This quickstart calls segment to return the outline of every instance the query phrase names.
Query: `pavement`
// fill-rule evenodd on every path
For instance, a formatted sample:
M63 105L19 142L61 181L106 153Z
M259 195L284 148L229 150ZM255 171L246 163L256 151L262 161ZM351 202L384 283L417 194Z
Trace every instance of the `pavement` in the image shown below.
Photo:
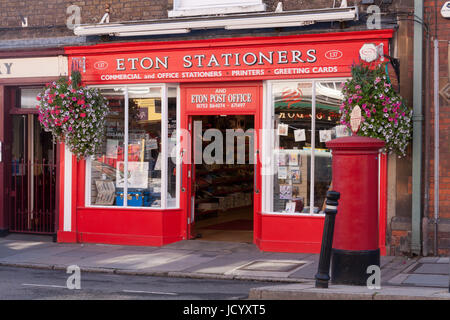
M262 281L271 281L274 285L251 289L248 299L279 300L324 300L328 299L339 300L377 300L381 299L400 300L428 299L437 300L450 300L449 285L450 262L448 257L398 257L389 256L381 257L381 285L379 289L370 289L360 286L329 285L328 289L319 289L314 286L314 277L317 272L319 258L319 254L262 252L254 244L198 240L182 241L160 247L128 246L96 244L65 244L52 242L51 237L32 235L11 234L0 239L0 266L32 268L55 270L66 270L68 266L75 265L79 266L82 272L97 272L130 275L175 277L205 279L216 279Z

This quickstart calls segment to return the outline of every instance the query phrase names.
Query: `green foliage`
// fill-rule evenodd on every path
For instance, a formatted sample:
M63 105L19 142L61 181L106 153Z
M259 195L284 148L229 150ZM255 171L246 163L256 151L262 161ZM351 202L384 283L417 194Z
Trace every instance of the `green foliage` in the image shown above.
M39 113L39 120L44 130L52 133L53 137L56 142L64 142L68 147L72 153L76 155L78 159L85 158L94 154L96 149L102 144L105 125L105 119L108 112L108 102L100 93L98 89L88 88L81 85L81 74L74 73L71 81L61 77L57 82L48 83L41 93L37 96Z
M343 92L345 99L340 108L341 118L341 124L345 125L350 128L350 115L354 107L359 106L362 110L362 123L358 135L376 138L383 140L386 144L384 152L390 153L394 152L400 156L405 156L407 147L411 139L412 133L412 110L406 107L401 96L395 91L389 82L385 73L385 63L373 69L363 64L352 66L352 79L348 80L344 85Z

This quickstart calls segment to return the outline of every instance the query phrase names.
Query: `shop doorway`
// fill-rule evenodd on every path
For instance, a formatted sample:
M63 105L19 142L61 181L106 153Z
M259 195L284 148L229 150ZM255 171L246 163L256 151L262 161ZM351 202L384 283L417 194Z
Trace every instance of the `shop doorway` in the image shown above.
M204 115L204 116L191 116L193 157L191 188L191 215L193 222L191 226L191 238L213 241L253 242L254 218L254 192L255 180L254 137L255 120L253 115Z
M9 164L10 180L9 206L10 216L10 232L48 234L54 234L55 230L56 202L56 146L53 142L52 134L41 129L37 114L29 113L11 115L12 144L11 151L11 159Z

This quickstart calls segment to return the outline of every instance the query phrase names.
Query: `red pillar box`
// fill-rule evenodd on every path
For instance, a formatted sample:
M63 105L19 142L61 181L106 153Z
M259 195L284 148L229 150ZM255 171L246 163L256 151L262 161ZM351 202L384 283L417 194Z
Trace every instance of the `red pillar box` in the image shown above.
M332 189L339 192L341 196L339 202L335 225L333 244L331 276L332 283L339 284L365 285L369 274L366 273L368 265L380 265L380 253L378 235L378 162L379 150L384 146L384 142L374 138L352 136L336 139L328 142L327 147L331 149L333 154L332 167Z

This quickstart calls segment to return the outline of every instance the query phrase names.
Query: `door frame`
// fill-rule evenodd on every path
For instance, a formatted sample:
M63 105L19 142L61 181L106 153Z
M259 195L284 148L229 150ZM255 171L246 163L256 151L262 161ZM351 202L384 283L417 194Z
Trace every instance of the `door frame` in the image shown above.
M39 113L37 109L23 109L17 108L18 95L18 91L23 87L40 86L44 87L46 83L57 81L58 78L50 77L41 77L37 78L15 78L0 80L0 129L0 141L2 141L2 158L0 164L0 192L0 209L0 236L7 235L10 231L10 222L11 210L9 198L10 197L12 172L7 168L12 159L12 124L11 120L13 115L34 115ZM54 223L52 235L56 242L56 234L58 230L59 212L60 169L60 144L55 144L55 156L56 180L54 192L55 192L55 210L53 219Z
M260 238L261 187L261 160L260 162L261 147L260 130L262 129L263 91L263 81L241 82L235 82L217 82L180 84L180 105L181 113L180 130L185 133L189 133L187 141L182 139L181 143L182 163L181 204L183 211L181 224L182 226L183 239L193 239L192 228L193 224L191 220L192 206L192 187L195 177L195 167L187 160L193 158L192 131L193 133L192 116L205 115L249 115L254 117L254 126L255 134L254 152L256 160L254 174L253 205L253 243L256 243L256 239ZM257 89L257 107L253 110L208 110L204 112L194 111L189 111L186 106L187 98L187 89L199 88L235 88L237 87L252 87Z

